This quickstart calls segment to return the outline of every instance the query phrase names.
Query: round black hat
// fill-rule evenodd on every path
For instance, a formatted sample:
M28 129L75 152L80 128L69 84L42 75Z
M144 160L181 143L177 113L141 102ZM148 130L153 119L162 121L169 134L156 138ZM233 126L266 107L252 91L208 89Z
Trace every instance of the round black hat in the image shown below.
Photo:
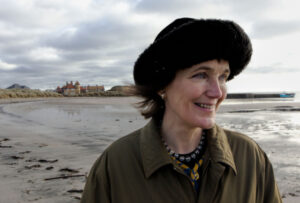
M228 80L230 80L244 69L251 59L252 53L252 47L250 39L240 26L234 22L229 20L207 19L179 18L175 20L161 31L157 36L152 44L141 53L134 65L134 78L136 85L143 86L150 85L158 90L168 85L174 77L178 70L188 68L194 65L208 60L221 59L228 61L231 73Z

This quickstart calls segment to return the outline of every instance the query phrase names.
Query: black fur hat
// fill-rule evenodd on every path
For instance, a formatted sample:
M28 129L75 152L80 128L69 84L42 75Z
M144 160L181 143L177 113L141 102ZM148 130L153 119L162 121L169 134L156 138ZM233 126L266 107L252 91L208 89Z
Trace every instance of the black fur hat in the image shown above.
M252 53L252 46L249 38L240 26L232 21L212 19L203 19L181 18L176 20L163 29L157 36L154 41L138 58L134 66L134 79L137 86L151 86L152 91L160 90L167 86L174 78L177 71L208 60L217 59L222 59L229 62L231 73L228 80L230 80L241 72L250 61Z

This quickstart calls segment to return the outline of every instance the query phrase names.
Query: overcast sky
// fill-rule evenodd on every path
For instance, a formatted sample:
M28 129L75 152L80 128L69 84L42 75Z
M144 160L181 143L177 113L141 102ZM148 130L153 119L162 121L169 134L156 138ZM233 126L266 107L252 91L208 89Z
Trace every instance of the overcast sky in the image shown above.
M300 53L300 0L123 0L0 0L0 88L5 88L15 83L41 89L53 89L67 81L78 81L83 85L104 85L106 89L116 85L133 84L132 73L133 64L140 53L151 43L158 32L170 22L179 17L210 18L219 18L233 20L240 24L249 35L253 44L254 54L250 63L245 71L228 84L229 92L290 91L300 91L300 67L299 63Z

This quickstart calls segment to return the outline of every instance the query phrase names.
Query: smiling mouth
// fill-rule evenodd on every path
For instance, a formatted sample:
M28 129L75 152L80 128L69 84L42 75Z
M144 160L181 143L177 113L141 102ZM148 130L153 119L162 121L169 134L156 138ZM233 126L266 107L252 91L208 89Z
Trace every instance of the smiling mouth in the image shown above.
M196 103L194 104L202 108L210 110L213 110L214 106L215 105L211 105L199 103Z

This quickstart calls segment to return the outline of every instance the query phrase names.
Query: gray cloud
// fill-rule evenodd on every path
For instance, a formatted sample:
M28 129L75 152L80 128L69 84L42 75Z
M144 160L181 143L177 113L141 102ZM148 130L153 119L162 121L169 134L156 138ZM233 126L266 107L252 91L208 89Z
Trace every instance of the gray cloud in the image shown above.
M250 33L253 38L263 39L268 38L285 35L288 34L300 31L300 20L298 21L280 21L278 20L274 21L268 20L270 21L263 21L254 23L253 27L253 31Z
M136 5L135 9L140 12L158 13L163 14L173 15L180 14L180 15L184 14L188 16L200 17L205 18L213 16L217 18L237 17L239 19L253 19L253 17L257 18L263 15L266 9L273 4L276 0L267 0L263 1L257 0L248 1L230 0L167 0L162 1L160 0L142 0ZM227 12L231 12L229 16ZM214 11L217 13L210 13ZM226 13L223 12L226 11Z
M135 9L142 12L155 12L164 13L169 12L169 13L183 9L187 9L187 10L196 5L205 1L201 0L198 1L194 0L187 1L183 0L167 0L163 1L157 0L142 0L136 5Z
M188 0L134 0L120 1L116 0L106 1L53 1L28 1L26 5L20 1L14 0L8 1L0 0L0 88L4 88L16 82L34 88L54 88L58 85L62 85L67 81L78 80L84 85L91 84L101 84L109 86L132 82L132 67L140 52L150 44L160 29L177 17L187 16L200 18L205 17L225 18L235 20L243 25L250 25L252 38L263 39L299 31L299 20L280 21L266 16L266 10L271 11L272 5L278 1L269 0L265 1L255 0L250 1L226 0ZM294 71L296 68L282 68L281 64L273 67L256 67L249 71L266 73L273 71ZM16 68L1 67L1 63L11 65Z
M53 72L53 70L49 71L47 69L23 67L19 67L13 70L0 70L1 79L0 84L0 88L5 88L9 86L14 83L18 83L24 85L25 85L31 88L37 88L46 87L49 80L53 74L47 74ZM6 82L8 81L12 81L10 83Z
M252 67L248 67L245 71L245 72L250 73L262 74L273 73L300 73L300 72L299 68L295 66L293 67L284 66L283 64L275 64L271 66L264 66Z

